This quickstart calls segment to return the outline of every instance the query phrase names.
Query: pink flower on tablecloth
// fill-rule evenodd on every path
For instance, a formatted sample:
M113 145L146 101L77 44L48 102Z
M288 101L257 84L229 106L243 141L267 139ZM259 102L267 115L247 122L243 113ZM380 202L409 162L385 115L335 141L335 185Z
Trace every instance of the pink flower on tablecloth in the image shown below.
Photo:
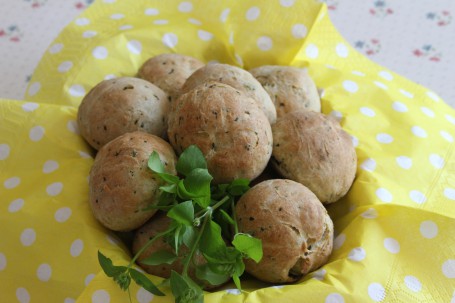
M75 8L80 9L82 10L87 8L88 6L94 2L94 0L87 0L83 1L79 1L75 3Z
M439 26L445 26L449 25L452 21L453 18L450 12L446 10L444 10L440 12L429 12L425 15L427 19L432 21Z
M376 54L380 52L381 48L381 42L377 39L373 38L369 40L359 40L354 43L355 48L356 48L364 52L366 55L371 56Z
M428 59L429 61L436 62L440 62L442 59L442 53L436 50L432 45L428 44L426 44L421 47L421 48L413 50L412 52L414 56Z
M374 7L369 9L370 14L379 17L384 17L388 15L393 14L393 9L389 7L385 0L375 0L373 3Z
M48 0L25 0L23 1L28 2L30 3L32 8L38 8L44 5L47 1Z
M17 25L11 25L4 29L0 29L0 38L7 38L9 41L14 42L19 42L22 37L23 37L23 33L22 32Z
M328 9L331 10L336 10L338 6L339 2L338 0L319 0L322 2L326 3Z

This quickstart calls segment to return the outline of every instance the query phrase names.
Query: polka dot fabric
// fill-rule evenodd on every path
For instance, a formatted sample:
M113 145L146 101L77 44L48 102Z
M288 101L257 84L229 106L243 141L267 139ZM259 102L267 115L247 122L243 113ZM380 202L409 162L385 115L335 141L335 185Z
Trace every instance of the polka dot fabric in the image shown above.
M49 47L32 78L24 102L1 100L0 105L0 192L2 197L0 219L7 234L0 243L0 290L3 300L9 302L127 302L129 297L101 272L97 259L97 249L102 251L121 266L131 260L121 241L101 227L93 218L88 205L88 174L93 161L93 152L80 137L75 119L78 106L85 94L100 80L135 75L141 64L150 57L165 52L175 52L190 55L207 62L224 62L249 69L264 64L279 64L306 67L322 93L322 111L337 119L351 136L358 156L358 169L356 179L349 193L340 201L327 207L335 223L334 251L328 263L294 285L267 285L251 279L243 280L243 291L238 291L231 283L220 290L205 294L205 302L430 302L450 302L454 301L455 265L455 158L454 154L455 112L433 92L373 63L349 46L338 33L329 20L325 6L309 0L237 1L210 2L199 0L139 1L99 0L72 22ZM130 293L134 302L173 302L173 297L155 297L134 284ZM162 279L152 277L157 284Z

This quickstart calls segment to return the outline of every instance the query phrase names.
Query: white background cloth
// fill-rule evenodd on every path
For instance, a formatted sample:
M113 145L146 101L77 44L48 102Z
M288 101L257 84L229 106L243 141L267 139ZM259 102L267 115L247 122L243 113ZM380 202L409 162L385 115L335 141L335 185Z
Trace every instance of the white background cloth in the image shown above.
M455 14L455 0L434 0L430 1L400 0L389 1L379 0L324 0L328 7L332 21L348 42L359 51L372 60L438 93L442 99L455 108ZM47 48L65 26L94 1L91 0L0 0L0 98L23 99L28 82L39 61Z

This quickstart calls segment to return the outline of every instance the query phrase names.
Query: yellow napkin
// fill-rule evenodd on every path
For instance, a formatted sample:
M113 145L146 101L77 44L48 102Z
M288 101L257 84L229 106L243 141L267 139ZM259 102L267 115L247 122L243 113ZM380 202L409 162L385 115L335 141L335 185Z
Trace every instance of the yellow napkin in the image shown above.
M247 69L268 63L306 67L322 92L323 112L335 116L352 136L358 157L357 177L347 197L329 207L336 231L333 254L326 265L292 285L267 285L248 278L243 293L228 287L205 295L205 302L455 302L455 296L455 112L433 92L371 62L351 48L331 24L325 6L313 1L278 0L268 1L137 0L133 1L105 0L96 2L65 29L49 48L36 70L28 88L25 101L1 100L0 105L0 182L2 238L0 242L0 296L2 302L128 302L128 295L102 273L97 260L97 250L101 250L118 265L128 263L131 255L121 241L95 221L88 206L88 175L94 155L79 135L76 122L77 106L92 86L106 78L133 75L147 58L164 52L174 52L194 56L206 62L215 61L237 65ZM137 302L173 302L173 296L155 297L133 284L130 295Z

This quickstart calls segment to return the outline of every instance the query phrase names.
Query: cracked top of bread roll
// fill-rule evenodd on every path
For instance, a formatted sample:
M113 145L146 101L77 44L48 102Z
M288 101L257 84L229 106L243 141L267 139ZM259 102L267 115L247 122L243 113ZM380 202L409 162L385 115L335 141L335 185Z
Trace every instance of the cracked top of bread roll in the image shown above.
M333 224L324 206L310 190L301 184L291 180L281 179L273 179L259 183L246 192L239 200L235 209L239 231L250 234L262 240L263 256L259 264L250 259L245 259L246 271L261 280L273 283L280 283L293 282L326 263L331 253L333 244Z
M309 111L294 111L278 119L272 127L274 144L273 151L272 163L279 173L285 177L301 183L314 192L321 202L326 203L335 202L345 195L350 188L354 180L357 166L357 157L350 135L342 129L339 123L333 118L320 113Z
M254 179L264 170L271 156L272 146L272 136L270 123L255 101L238 90L228 85L215 82L208 82L196 87L180 97L172 106L169 117L168 136L171 144L179 155L184 149L191 145L197 145L206 158L209 172L214 178L213 183L228 183L237 178Z
M257 80L247 71L241 68L226 64L212 63L204 66L193 73L186 81L182 89L182 93L185 93L199 85L206 82L211 81L227 84L244 93L256 101L267 117L270 123L273 124L276 120L276 110L274 105L268 94Z
M160 54L149 59L143 63L138 72L138 77L146 80L154 84L159 87L169 95L170 101L177 99L181 92L180 91L183 85L187 79L193 72L202 67L204 63L197 59L190 56L172 53L165 54Z
M90 91L83 99L79 107L78 112L77 120L80 132L82 136L91 146L97 150L110 141L123 134L128 132L139 131L144 131L162 137L166 136L167 122L166 118L169 108L169 103L167 99L167 94L153 84L145 80L131 77L122 77L109 80L105 80L99 83L94 87Z
M107 228L117 231L129 231L139 227L152 217L157 209L145 210L146 206L158 204L159 191L162 181L154 175L148 167L148 160L153 151L157 152L165 167L166 172L176 175L175 165L177 161L175 153L169 143L158 137L147 133L137 131L119 136L105 145L98 151L89 175L89 202L95 218Z
M321 112L321 103L318 91L316 86L306 69L288 66L270 65L265 65L250 70L250 72L261 84L267 92L274 103L277 113L277 117L280 117L291 111L300 110L309 110Z

